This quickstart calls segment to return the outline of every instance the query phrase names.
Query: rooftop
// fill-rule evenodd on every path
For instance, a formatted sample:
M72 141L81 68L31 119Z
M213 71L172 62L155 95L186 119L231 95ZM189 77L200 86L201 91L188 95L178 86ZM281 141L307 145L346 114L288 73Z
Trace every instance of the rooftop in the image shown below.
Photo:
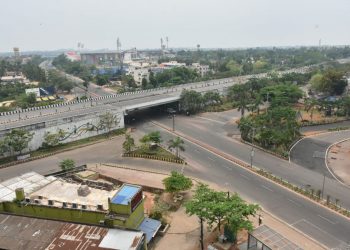
M291 250L302 250L302 248L301 248L286 238L269 227L265 225L262 225L251 232L250 235L252 236L258 241L269 247L270 249ZM252 248L247 248L250 249L255 249L254 247Z
M115 229L111 229L102 227L54 221L42 219L37 219L19 216L0 214L0 249L61 249L74 249L78 250L87 249L95 249L100 250L105 249L134 250L141 244L143 232Z
M32 199L36 199L40 196L41 200L50 200L54 201L54 205L62 206L63 202L71 203L75 203L79 206L80 205L87 205L86 209L92 210L96 210L98 205L103 205L104 210L108 208L108 198L113 197L116 191L117 190L108 191L100 189L93 188L89 187L90 193L85 196L78 195L78 190L81 185L74 183L69 183L61 179L57 179L39 190L30 194L29 197Z
M141 187L139 186L127 184L124 184L120 189L115 195L112 199L111 202L114 204L124 205L128 205L128 204L132 199L141 189Z
M18 188L23 188L26 195L28 195L31 193L56 180L56 178L51 176L47 177L41 175L34 172L29 172L27 173L7 180L0 183L0 202L3 201L11 201L16 197L15 194L15 190Z

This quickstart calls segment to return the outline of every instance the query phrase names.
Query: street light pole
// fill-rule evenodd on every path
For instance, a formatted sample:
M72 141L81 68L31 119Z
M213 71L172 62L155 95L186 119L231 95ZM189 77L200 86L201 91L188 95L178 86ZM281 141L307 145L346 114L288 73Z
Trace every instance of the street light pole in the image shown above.
M172 131L175 131L175 114L173 114L172 117L173 118L172 121Z
M251 162L250 166L252 169L253 165L254 152L255 154L254 149L254 140L255 132L255 128L252 128L253 132L252 131L251 146L251 151L250 160L251 160L250 164Z

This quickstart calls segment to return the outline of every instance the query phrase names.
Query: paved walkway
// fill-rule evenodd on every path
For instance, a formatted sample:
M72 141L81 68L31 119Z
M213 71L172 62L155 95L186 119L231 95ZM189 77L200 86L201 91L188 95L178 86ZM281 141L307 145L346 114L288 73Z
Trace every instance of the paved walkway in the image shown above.
M350 157L350 140L346 140L348 141L341 142L336 144L331 147L329 151L327 156L327 160L328 166L337 177L344 183L350 186L350 167L349 163Z
M168 176L166 174L162 174L147 172L140 170L131 169L126 166L122 166L109 163L111 164L89 164L88 169L95 171L101 174L118 180L125 183L130 183L139 185L143 186L154 187L160 189L164 189L164 184L163 186L162 180Z

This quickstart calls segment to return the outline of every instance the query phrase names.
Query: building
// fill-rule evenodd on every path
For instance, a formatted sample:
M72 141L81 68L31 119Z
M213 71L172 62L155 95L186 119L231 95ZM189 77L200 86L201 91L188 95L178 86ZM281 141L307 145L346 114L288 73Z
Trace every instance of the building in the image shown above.
M28 84L29 82L29 81L22 73L10 72L6 72L4 77L3 75L0 80L1 84L6 84L23 83Z
M176 67L186 67L186 63L179 63L176 61L172 61L168 62L164 62L159 65L160 67L164 67L166 69L170 69Z
M114 65L118 63L119 63L119 53L115 51L110 51L112 52L82 52L80 53L81 61L86 64L91 65Z
M13 178L0 183L0 213L6 213L16 215L26 216L44 219L58 220L73 223L80 223L98 226L102 225L106 227L141 231L146 228L147 243L150 241L161 226L160 222L149 218L145 218L144 213L144 201L141 187L136 185L128 184L124 184L119 188L107 181L102 181L86 179L82 179L75 175L69 176L69 182L62 178L51 177L44 177L34 172L30 172L17 177ZM92 175L98 173L92 172Z
M37 219L20 216L4 214L0 214L0 249L49 249L53 250L58 249L74 249L78 250L89 249L104 250L108 249L129 250L136 250L147 249L145 233L137 231L114 229L98 226L86 225L42 219Z
M71 61L79 61L81 60L80 56L77 52L73 51L69 51L64 53L67 59Z
M202 65L199 63L191 63L193 64L189 67L194 70L202 77L206 75L210 72L209 65Z
M150 65L149 63L145 63L139 62L141 63L131 63L128 67L128 69L126 75L132 76L136 84L136 85L140 86L142 84L142 80L145 79L148 81L149 81L150 71Z

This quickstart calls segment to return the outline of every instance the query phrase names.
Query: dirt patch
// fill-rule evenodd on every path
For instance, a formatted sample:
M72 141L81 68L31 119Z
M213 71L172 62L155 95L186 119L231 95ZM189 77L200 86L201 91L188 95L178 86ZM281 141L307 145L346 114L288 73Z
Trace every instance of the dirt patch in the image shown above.
M350 185L350 168L349 164L350 156L350 140L349 140L333 145L330 149L327 156L327 162L332 171L339 179L345 183L345 184Z

